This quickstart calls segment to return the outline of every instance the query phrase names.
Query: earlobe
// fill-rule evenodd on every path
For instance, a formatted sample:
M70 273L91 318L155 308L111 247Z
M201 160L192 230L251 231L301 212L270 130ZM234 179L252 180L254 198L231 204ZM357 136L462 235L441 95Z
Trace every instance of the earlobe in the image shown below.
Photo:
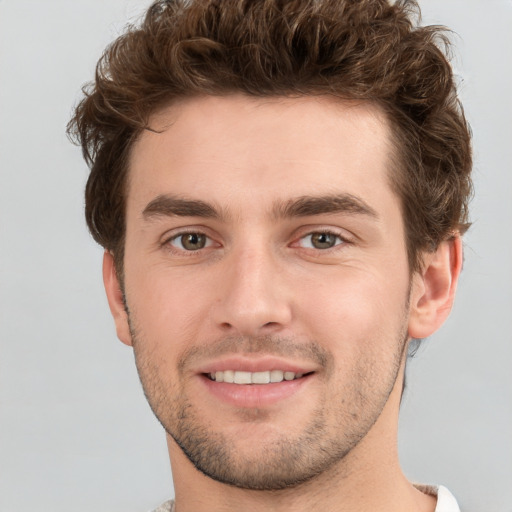
M409 337L414 338L425 338L431 335L444 323L452 308L463 259L461 236L457 234L452 238L441 243L435 252L425 254L423 271L414 274L411 294L409 328Z
M110 251L105 251L103 259L103 280L108 301L111 313L114 319L117 335L120 340L127 345L131 346L132 342L128 319L123 296L115 267L114 258Z

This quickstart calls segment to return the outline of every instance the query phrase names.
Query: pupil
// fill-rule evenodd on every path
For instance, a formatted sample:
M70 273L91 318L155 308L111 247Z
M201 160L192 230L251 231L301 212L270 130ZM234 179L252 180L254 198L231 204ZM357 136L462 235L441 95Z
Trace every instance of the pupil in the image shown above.
M203 248L205 244L205 236L197 233L191 233L182 236L182 243L184 248L190 250L197 250Z
M317 233L312 235L312 239L313 245L317 248L329 248L334 246L335 242L335 237L328 233Z

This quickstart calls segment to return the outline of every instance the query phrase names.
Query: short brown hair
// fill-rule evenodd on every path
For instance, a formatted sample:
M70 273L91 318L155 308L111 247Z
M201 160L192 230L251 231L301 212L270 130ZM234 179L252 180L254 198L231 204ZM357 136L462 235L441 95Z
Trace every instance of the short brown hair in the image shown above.
M448 42L443 27L419 27L419 8L415 0L400 0L392 3L385 0L161 0L154 3L139 26L132 26L107 48L97 65L95 81L84 87L84 96L68 126L68 131L82 147L84 156L91 169L86 188L86 220L95 240L114 254L118 270L122 270L125 226L125 188L129 153L135 139L147 127L151 115L177 98L205 95L223 95L238 92L253 96L285 96L322 95L373 102L385 111L390 122L395 149L390 181L401 199L411 271L419 268L421 251L435 249L440 242L468 228L467 208L472 189L470 132L457 96L451 68L446 57Z

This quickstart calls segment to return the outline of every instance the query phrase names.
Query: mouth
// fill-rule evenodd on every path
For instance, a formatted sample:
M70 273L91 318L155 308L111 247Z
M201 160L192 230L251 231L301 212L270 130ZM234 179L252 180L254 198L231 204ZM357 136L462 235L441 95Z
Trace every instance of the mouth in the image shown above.
M271 357L254 359L242 357L234 357L211 363L199 371L199 379L211 400L220 401L219 406L224 405L233 406L239 409L255 408L259 409L274 406L283 406L291 400L296 400L301 394L315 379L317 368L313 368L310 364L301 365Z

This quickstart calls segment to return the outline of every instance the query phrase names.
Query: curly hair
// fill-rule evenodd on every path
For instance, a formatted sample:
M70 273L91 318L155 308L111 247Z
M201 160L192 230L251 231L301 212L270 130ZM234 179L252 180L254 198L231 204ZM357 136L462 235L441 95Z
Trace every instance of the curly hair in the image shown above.
M132 26L106 49L97 66L95 80L83 87L84 96L68 126L68 133L82 148L84 157L91 169L86 188L86 220L95 240L114 254L117 269L122 270L124 251L126 179L130 149L140 133L147 128L150 116L179 98L238 93L259 97L317 95L372 102L384 111L390 123L393 146L391 184L401 200L410 270L420 269L422 251L430 251L457 232L462 233L468 228L468 204L472 190L470 174L472 165L470 131L458 98L449 59L449 42L444 27L420 25L420 12L416 0L174 0L160 0L151 5L140 25Z

